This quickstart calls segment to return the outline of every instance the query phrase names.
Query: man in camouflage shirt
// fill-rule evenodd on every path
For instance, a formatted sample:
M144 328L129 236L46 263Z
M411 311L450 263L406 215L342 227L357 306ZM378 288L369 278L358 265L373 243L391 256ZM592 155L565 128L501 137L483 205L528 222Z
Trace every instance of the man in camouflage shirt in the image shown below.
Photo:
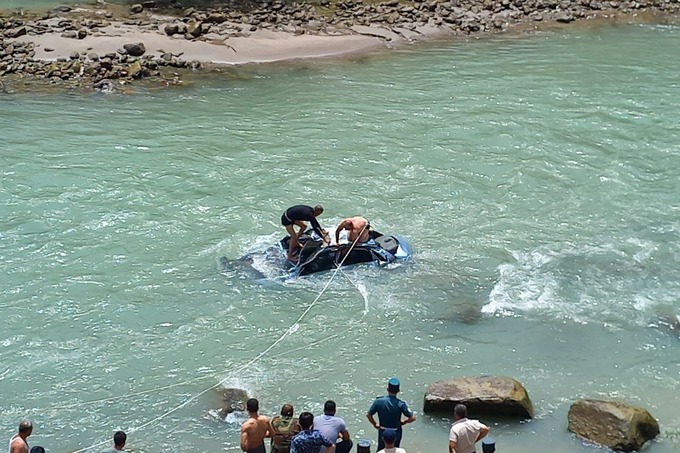
M291 404L284 404L281 410L281 414L272 418L271 423L271 430L272 435L271 448L271 453L289 453L292 438L303 429L299 425L297 417L293 417L294 409Z

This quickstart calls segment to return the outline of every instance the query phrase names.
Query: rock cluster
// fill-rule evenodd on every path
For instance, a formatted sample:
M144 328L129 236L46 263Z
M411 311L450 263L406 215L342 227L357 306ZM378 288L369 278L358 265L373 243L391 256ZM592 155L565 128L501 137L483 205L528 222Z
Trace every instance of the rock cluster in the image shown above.
M500 376L482 376L455 378L436 382L428 386L424 396L424 412L429 413L437 412L452 415L457 404L464 404L472 417L492 417L505 416L527 419L533 417L533 406L523 385L513 378ZM646 409L616 401L585 399L574 402L568 411L568 430L583 438L617 451L630 451L639 450L643 445L656 437L660 432L658 423Z
M13 74L38 78L53 82L72 81L78 84L88 83L97 89L112 84L111 80L121 79L130 80L153 76L162 77L161 69L165 67L198 69L202 67L202 63L193 61L188 62L171 53L163 53L161 57L156 58L150 55L144 55L145 49L143 43L133 43L125 44L118 52L101 55L92 52L72 53L69 58L59 58L55 61L44 61L34 59L35 51L33 44L2 39L0 43L0 77Z
M265 1L246 11L226 8L202 10L191 8L183 10L172 19L154 14L155 1L149 0L131 6L128 17L121 22L142 31L165 34L180 39L223 42L230 37L247 36L259 28L296 34L312 34L327 35L361 33L389 40L391 32L403 37L419 35L420 26L456 35L467 35L504 30L514 24L548 21L567 23L579 19L647 11L674 14L680 12L680 0L412 0L408 1L388 0L379 3L365 2L361 0L316 0L320 3L290 3L279 0ZM54 32L63 38L82 40L92 36L106 36L106 30L112 28L113 14L109 11L76 11L65 5L41 16L29 19L19 14L6 18L0 17L0 77L10 74L46 79L55 82L61 80L97 85L106 80L161 76L161 68L199 68L201 63L184 61L178 56L162 52L154 56L147 55L143 43L129 43L117 52L100 56L85 52L52 62L36 61L33 45L21 43L22 37Z

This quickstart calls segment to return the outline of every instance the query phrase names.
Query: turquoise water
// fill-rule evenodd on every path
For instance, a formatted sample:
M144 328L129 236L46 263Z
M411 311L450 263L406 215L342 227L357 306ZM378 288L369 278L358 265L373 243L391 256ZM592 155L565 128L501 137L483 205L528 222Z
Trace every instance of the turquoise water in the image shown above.
M493 374L513 376L525 384L537 410L531 423L487 418L500 451L594 451L566 431L569 404L580 397L618 398L645 407L660 421L662 434L648 452L677 452L680 335L669 323L679 313L680 225L678 218L680 140L680 30L677 26L623 25L463 43L439 43L347 60L243 68L174 89L135 86L130 94L34 93L0 94L0 246L1 298L0 425L8 438L21 417L35 421L31 445L44 445L52 452L70 452L108 441L117 428L130 431L129 444L136 452L238 450L240 417L221 420L215 414L217 400L212 385L241 386L260 399L263 412L274 415L285 401L318 414L327 398L336 400L354 438L375 438L364 412L394 374L402 379L403 398L418 412L419 420L407 428L403 445L410 453L444 451L450 419L421 414L424 388L436 379ZM364 214L378 231L407 235L416 250L413 262L388 269L356 268L335 276L325 274L283 284L252 281L237 271L222 272L218 259L263 249L282 235L279 218L286 206L302 202L326 206L321 225L332 225L347 215Z

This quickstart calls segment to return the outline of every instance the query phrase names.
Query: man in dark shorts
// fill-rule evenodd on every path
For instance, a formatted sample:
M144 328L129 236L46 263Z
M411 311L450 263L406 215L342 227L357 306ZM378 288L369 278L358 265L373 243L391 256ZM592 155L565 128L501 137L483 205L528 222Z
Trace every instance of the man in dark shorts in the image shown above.
M309 222L316 233L328 244L330 244L330 239L326 230L322 229L316 218L323 212L323 208L320 204L313 207L304 205L297 205L289 208L284 212L281 218L281 223L286 229L291 238L289 248L287 255L287 259L292 261L294 259L293 254L295 248L299 245L298 240L302 233L306 230L307 226L305 222ZM294 227L296 224L300 229L296 232Z

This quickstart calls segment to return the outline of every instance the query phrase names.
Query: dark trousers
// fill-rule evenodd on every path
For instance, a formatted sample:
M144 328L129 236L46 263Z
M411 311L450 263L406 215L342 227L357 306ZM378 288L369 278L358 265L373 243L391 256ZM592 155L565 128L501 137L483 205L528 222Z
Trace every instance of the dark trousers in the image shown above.
M345 440L339 441L336 445L335 453L350 453L351 450L353 445L351 438L350 440Z
M378 446L377 451L382 451L385 447L385 445L382 436L384 429L380 428L382 429L379 429ZM394 445L395 447L399 447L403 432L402 428L401 427L396 430L397 434L396 439Z

